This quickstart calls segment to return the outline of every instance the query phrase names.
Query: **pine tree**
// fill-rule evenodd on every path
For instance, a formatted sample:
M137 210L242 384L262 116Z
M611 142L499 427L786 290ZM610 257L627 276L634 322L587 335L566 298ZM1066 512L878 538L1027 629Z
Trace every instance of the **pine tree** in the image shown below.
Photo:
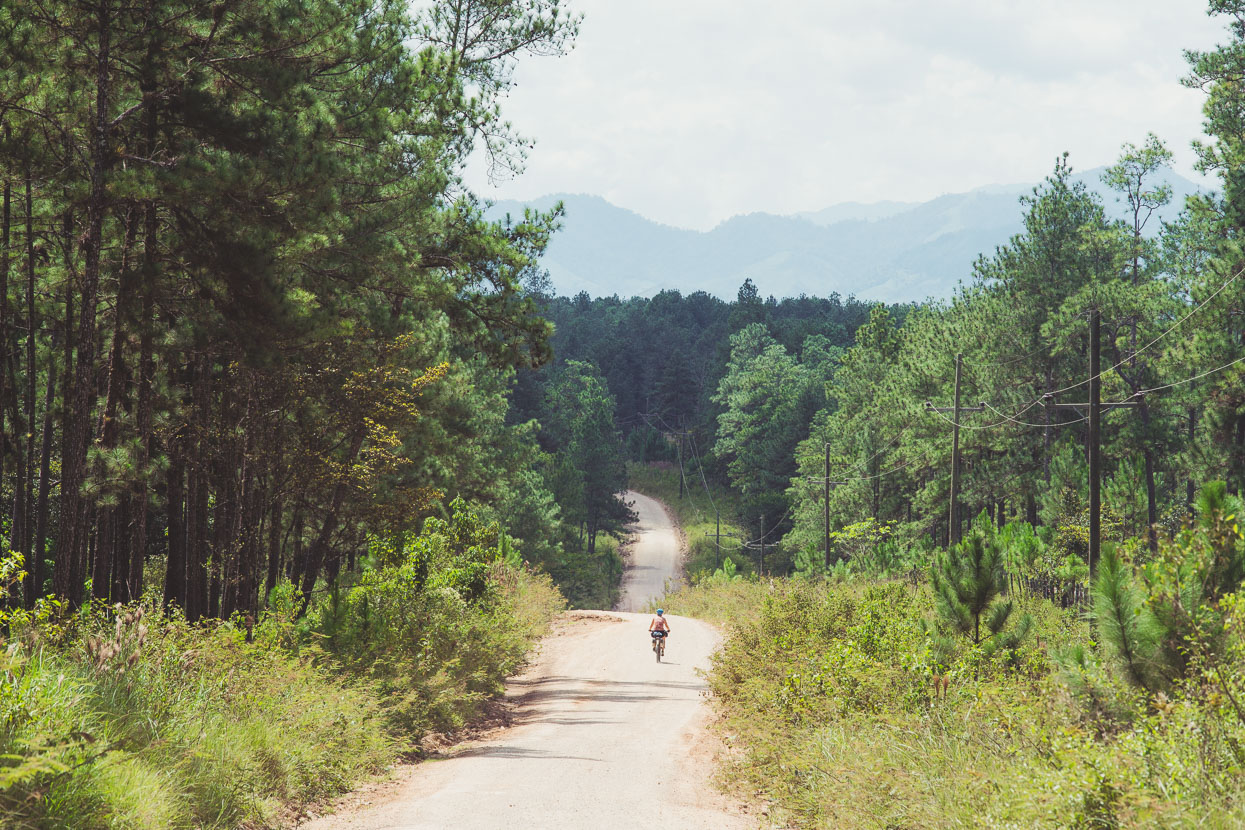
M1004 551L993 530L990 517L983 511L964 540L936 555L931 574L937 610L944 623L959 634L970 637L975 646L983 643L982 622L986 629L984 641L988 652L1013 649L1027 636L1031 621L1026 614L1011 631L1004 632L1013 610L1012 601L997 601L1004 584Z
M1093 588L1093 611L1100 642L1120 667L1123 674L1133 685L1145 688L1155 688L1161 677L1157 659L1162 630L1147 602L1147 594L1134 578L1131 567L1120 556L1115 545L1105 545Z

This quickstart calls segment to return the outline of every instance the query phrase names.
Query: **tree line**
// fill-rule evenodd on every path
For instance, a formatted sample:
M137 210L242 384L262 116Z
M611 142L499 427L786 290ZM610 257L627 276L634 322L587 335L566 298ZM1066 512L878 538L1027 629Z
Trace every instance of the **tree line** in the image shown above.
M1109 205L1073 177L1068 155L1059 156L1049 176L1022 199L1024 230L991 253L982 254L951 299L891 307L838 298L763 301L749 280L734 303L668 291L650 300L560 298L547 304L561 353L596 362L618 399L618 414L636 458L658 455L702 470L739 494L753 536L782 537L785 567L814 567L830 535L934 547L954 541L953 531L983 511L998 525L1025 523L1065 557L1060 573L1076 572L1067 559L1084 561L1088 520L1087 422L1089 393L1090 316L1100 318L1102 400L1130 405L1107 410L1100 439L1104 464L1104 531L1111 540L1135 539L1151 552L1181 526L1203 484L1222 479L1231 494L1245 489L1245 256L1241 254L1242 197L1237 174L1242 132L1241 93L1233 79L1245 63L1245 34L1239 28L1216 50L1189 53L1187 85L1205 91L1205 140L1196 144L1199 170L1217 178L1218 188L1190 198L1174 222L1162 223L1154 214L1172 198L1163 176L1172 152L1153 134L1125 147L1103 176L1116 201ZM953 413L957 355L962 355L961 508L950 516ZM1238 14L1240 4L1215 4L1211 13ZM523 410L523 376L516 390L516 410ZM851 557L850 544L831 555ZM686 458L687 438L699 453Z
M358 565L371 537L416 527L451 495L480 504L538 559L559 553L563 524L531 437L539 425L507 419L507 395L516 370L548 362L550 327L533 300L540 254L558 223L558 210L489 223L460 175L474 152L501 175L521 170L524 141L502 118L499 104L520 56L561 54L571 47L580 22L558 0L437 2L414 12L405 3L326 0L33 0L0 8L0 479L8 546L26 562L20 601L31 606L48 593L75 607L90 599L127 602L151 591L192 619L256 613L268 589L288 578L306 597Z

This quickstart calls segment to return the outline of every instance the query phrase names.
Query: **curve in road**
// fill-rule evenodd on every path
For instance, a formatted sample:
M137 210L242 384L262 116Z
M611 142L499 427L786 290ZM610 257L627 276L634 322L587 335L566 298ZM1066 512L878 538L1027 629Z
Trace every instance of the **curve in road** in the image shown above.
M700 674L720 640L715 628L694 619L671 616L671 638L665 661L657 664L649 646L647 613L569 611L542 643L541 654L524 673L508 682L507 696L514 706L513 725L491 738L457 747L441 759L420 764L398 785L362 811L313 821L305 830L348 830L545 828L603 830L658 827L694 830L734 830L755 826L711 786L715 747L707 735L706 687ZM679 549L674 528L659 502L631 493L641 517L632 546L632 565L619 606L641 607L664 589L665 581L679 573Z
M682 577L681 554L674 523L660 501L634 491L628 491L625 496L638 514L638 522L631 527L629 543L629 561L623 576L617 610L636 612L644 611L649 602L662 596L668 587L675 588Z

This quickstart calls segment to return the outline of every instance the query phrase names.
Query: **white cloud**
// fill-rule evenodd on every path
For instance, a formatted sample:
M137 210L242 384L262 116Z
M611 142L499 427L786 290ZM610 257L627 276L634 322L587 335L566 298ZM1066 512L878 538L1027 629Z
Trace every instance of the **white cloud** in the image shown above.
M1206 18L1204 0L889 0L735 0L579 0L585 18L577 48L565 59L526 59L503 111L521 132L536 139L525 175L496 187L486 183L482 168L470 171L467 182L487 198L528 198L551 192L593 192L654 219L685 227L708 228L732 215L759 210L788 214L844 201L921 200L986 184L1039 180L1066 149L1079 169L1113 162L1121 144L1156 131L1176 152L1178 170L1190 175L1193 158L1187 144L1200 133L1200 93L1181 88L1182 48L1207 48L1224 37L1220 22Z

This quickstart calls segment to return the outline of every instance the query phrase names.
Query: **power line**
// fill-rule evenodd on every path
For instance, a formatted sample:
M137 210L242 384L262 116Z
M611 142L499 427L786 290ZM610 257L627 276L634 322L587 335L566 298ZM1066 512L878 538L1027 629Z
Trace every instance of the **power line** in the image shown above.
M1112 366L1080 382L1045 394L1056 395L1083 386L1133 360L1136 356L1161 340L1181 325L1194 314L1203 308L1220 293L1245 273L1245 267L1242 267L1230 278L1218 287L1213 293L1197 306L1192 309L1178 321L1153 339Z
M689 434L694 458L697 464L697 468L704 488L711 505L714 509L715 515L718 515L718 510L708 487L703 468L703 462L699 457L694 434Z
M860 469L894 447L902 439L904 435L916 420L916 416L914 413L900 429L895 438L890 442L864 461L845 469L835 471L830 477L833 479L842 479L842 472L852 472ZM868 480L868 477L860 479L851 479L854 480ZM824 477L817 480L824 482Z
M1245 273L1244 266L1223 283L1209 296L1166 330L1119 362L1094 376L1063 388L1039 395L1011 416L998 412L1006 420L1020 423L1016 419L1030 409L1040 403L1048 396L1052 396L1081 387L1133 360L1139 354L1157 343L1181 325L1188 319L1203 308L1220 293ZM982 430L1000 426L1002 422L997 422L993 424L966 428ZM1023 357L1030 357L1042 350L1038 350ZM1214 372L1233 364L1226 364ZM1154 388L1162 389L1175 384ZM1017 358L1011 362L1016 362L1023 358ZM980 365L996 365L994 364L976 364ZM1043 424L1034 426L1047 426Z
M1073 425L1081 422L1087 420L1088 416L1084 416L1075 420L1047 424L1041 423L1024 422L1007 415L987 402L982 401L985 406L1009 422L1022 426L1040 428L1059 426Z
M1137 394L1146 394L1178 386L1195 381L1245 361L1245 356L1244 356L1218 367L1189 378L1160 386L1142 390Z

